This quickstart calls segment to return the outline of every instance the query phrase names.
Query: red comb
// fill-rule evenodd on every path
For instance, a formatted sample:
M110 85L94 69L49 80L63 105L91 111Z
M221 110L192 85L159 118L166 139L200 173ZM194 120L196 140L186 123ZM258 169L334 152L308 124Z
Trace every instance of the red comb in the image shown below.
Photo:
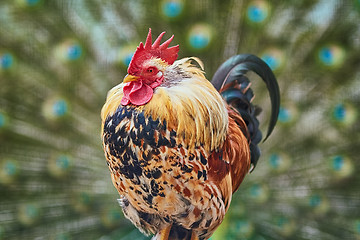
M141 42L137 48L129 65L128 72L129 74L134 75L140 70L140 67L143 62L144 61L151 58L151 57L155 57L160 58L165 61L169 64L173 64L178 57L179 45L174 46L169 48L168 47L170 43L174 37L174 35L170 38L160 45L160 42L165 32L162 32L152 44L151 27L149 30L145 45Z

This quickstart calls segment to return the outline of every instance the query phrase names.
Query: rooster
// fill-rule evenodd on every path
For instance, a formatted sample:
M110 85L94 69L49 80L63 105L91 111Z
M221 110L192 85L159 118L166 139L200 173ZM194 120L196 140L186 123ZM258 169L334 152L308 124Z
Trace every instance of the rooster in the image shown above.
M126 217L142 232L147 235L154 234L153 239L186 239L197 240L208 239L221 223L228 209L234 192L238 189L246 174L254 168L260 155L258 145L262 137L256 117L260 110L251 103L254 96L245 73L250 69L258 74L265 82L269 91L272 110L266 139L271 133L277 121L280 100L278 84L270 68L260 59L252 55L238 55L228 59L217 71L210 83L205 77L202 63L197 57L189 57L177 60L179 46L168 47L175 36L160 44L165 31L153 43L150 28L145 44L141 43L136 50L128 68L128 73L120 84L110 90L101 112L103 146L112 181L120 196L119 202Z

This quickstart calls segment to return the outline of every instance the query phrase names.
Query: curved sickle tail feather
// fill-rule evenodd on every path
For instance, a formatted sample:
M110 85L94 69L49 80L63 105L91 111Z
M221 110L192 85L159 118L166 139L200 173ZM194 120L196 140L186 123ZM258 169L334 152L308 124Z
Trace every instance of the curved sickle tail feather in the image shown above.
M211 82L215 88L219 91L228 104L236 109L241 115L247 126L250 140L249 142L251 154L252 171L255 167L260 156L260 150L257 145L261 141L262 137L261 131L259 129L259 123L257 116L261 111L261 109L251 103L254 97L253 91L250 88L251 83L245 74L249 71L253 71L262 78L266 85L268 90L271 102L271 114L268 129L264 141L270 136L276 124L279 112L280 100L280 93L277 81L270 67L261 59L251 54L242 54L231 57L220 66L214 75Z

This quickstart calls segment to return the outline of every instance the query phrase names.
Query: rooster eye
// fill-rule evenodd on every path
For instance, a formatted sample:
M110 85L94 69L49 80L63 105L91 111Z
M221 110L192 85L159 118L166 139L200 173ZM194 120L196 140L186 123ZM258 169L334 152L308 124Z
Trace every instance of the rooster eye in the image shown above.
M148 74L149 73L151 73L155 72L155 68L153 67L151 67L147 69Z

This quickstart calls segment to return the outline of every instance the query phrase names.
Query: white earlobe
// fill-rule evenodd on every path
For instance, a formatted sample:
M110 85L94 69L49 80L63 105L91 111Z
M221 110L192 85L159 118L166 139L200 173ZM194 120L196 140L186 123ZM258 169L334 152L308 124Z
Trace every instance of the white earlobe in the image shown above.
M163 74L160 70L156 75L159 79Z

